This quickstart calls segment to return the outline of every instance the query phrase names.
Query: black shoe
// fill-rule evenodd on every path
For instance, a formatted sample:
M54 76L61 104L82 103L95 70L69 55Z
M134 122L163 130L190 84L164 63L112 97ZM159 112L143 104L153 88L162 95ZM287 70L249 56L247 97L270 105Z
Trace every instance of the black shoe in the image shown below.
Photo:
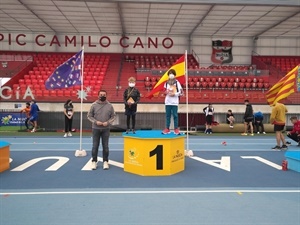
M300 141L297 146L298 147L300 147Z
M282 145L281 148L281 150L287 150L288 148L288 146L286 145Z
M286 141L286 145L289 146L291 145L291 142Z
M126 131L126 134L128 134L130 130L128 128Z
M275 150L281 150L281 147L280 146L276 146L271 149Z
M132 130L133 134L136 134L135 130L133 128Z

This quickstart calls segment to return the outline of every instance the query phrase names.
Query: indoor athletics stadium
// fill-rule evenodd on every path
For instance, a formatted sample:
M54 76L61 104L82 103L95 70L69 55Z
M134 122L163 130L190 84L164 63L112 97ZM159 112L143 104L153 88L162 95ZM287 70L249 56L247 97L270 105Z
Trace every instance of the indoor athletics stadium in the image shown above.
M300 225L300 0L294 0L138 0L0 0L0 225L257 225Z

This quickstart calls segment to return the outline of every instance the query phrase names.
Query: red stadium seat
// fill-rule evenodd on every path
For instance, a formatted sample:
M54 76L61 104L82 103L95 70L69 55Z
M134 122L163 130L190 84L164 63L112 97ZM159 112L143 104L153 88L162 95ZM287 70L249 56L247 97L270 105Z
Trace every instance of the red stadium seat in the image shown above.
M228 88L230 88L234 85L233 84L232 82L228 82L227 85Z
M268 89L270 85L269 83L264 83L264 88Z
M207 88L208 84L207 82L202 82L201 84L202 88Z
M34 91L34 95L38 97L42 97L43 95L42 90L36 89Z
M57 93L56 93L58 97L63 97L64 95L64 94L63 90L57 90Z
M43 93L44 98L45 97L49 97L49 90L44 90L42 91Z
M251 83L247 82L246 84L245 82L245 86L248 90L251 86Z
M259 82L257 85L258 88L261 89L265 86L264 85L263 83Z
M195 82L192 81L188 83L189 87L189 88L193 89L195 86Z

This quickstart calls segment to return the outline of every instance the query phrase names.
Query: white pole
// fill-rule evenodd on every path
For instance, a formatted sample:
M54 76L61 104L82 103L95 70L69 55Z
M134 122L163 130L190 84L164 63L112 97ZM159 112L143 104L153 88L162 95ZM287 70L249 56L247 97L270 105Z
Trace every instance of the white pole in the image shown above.
M187 134L186 132L187 137L186 142L186 149L188 152L189 148L189 123L188 118L189 120L188 112L189 114L188 107L189 109L188 104L188 68L187 70L188 66L187 51L186 49L185 52L185 73L186 77L185 81L186 91L186 118Z
M83 90L84 72L84 46L82 46L82 52L81 56L82 60L81 61L81 93L80 100L81 98L80 107L80 145L79 150L77 150L75 151L75 155L76 157L81 156L85 156L87 155L86 151L82 149L82 125L83 121L82 117L83 113L83 95L82 97Z
M83 96L81 96L80 114L80 146L79 150L82 150L82 123L83 107ZM82 64L81 69L82 67L81 74L81 93L83 93L83 89L84 73L84 46L81 48L83 48L81 58L82 56Z

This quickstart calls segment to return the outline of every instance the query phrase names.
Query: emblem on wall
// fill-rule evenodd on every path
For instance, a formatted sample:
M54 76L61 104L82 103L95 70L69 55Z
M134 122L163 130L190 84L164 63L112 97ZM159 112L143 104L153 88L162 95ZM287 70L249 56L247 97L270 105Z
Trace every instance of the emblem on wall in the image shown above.
M223 41L219 40L215 40L213 41L212 42L212 53L211 58L212 62L216 63L217 64L223 64L232 62L233 58L232 53L232 41L224 40Z

